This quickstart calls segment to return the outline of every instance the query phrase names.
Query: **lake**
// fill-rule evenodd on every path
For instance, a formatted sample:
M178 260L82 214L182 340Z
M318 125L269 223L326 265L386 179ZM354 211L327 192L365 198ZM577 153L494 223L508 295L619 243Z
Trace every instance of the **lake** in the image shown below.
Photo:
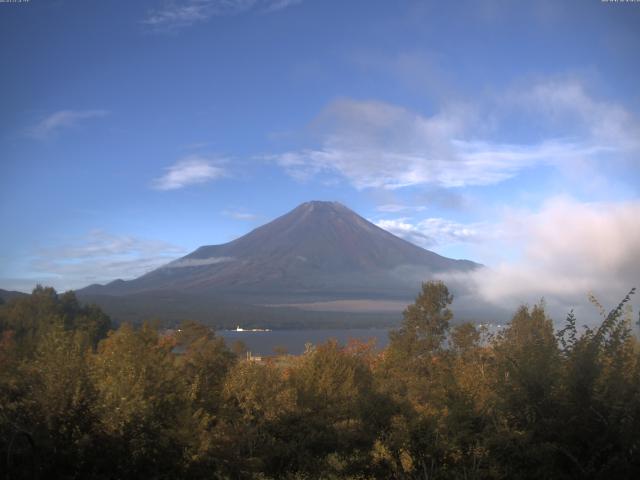
M387 347L389 328L368 328L366 329L320 329L298 330L247 331L219 330L215 333L224 338L229 348L237 340L243 341L252 354L261 356L274 354L275 347L284 347L288 353L297 355L304 352L306 343L317 345L333 338L344 346L350 339L357 339L365 342L374 338L376 348L381 349Z

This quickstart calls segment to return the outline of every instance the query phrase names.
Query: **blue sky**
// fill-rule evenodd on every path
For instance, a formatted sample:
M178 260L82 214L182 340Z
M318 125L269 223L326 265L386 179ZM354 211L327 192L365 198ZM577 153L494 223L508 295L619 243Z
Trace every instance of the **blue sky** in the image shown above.
M588 1L484 2L264 0L148 0L136 2L51 0L0 4L0 154L2 169L0 180L0 288L28 290L38 281L62 290L120 278L132 278L204 244L224 243L310 199L338 200L396 234L447 256L473 259L492 268L477 284L484 298L529 301L531 295L572 300L590 291L620 297L640 276L640 187L640 55L640 3Z

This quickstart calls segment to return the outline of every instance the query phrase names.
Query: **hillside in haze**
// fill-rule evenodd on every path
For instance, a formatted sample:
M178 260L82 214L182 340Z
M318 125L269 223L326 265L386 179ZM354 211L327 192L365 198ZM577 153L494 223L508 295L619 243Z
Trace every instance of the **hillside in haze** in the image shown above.
M227 244L203 246L191 253L133 280L117 280L106 285L93 285L77 291L81 297L95 301L108 309L116 297L123 304L130 304L129 310L140 309L150 312L144 305L161 303L171 311L180 303L179 312L196 315L229 306L264 309L264 305L283 307L294 305L299 309L311 304L314 310L322 310L322 304L332 305L328 310L350 310L349 303L365 299L375 302L392 302L364 309L370 313L377 311L401 311L402 302L411 300L422 281L442 273L470 271L480 265L470 261L449 259L405 241L371 223L340 203L314 201L302 204L290 212ZM152 310L154 315L162 316L163 312Z
M17 291L13 291L2 289L0 289L0 303L6 302L14 298L23 297L27 295L26 293L21 292Z

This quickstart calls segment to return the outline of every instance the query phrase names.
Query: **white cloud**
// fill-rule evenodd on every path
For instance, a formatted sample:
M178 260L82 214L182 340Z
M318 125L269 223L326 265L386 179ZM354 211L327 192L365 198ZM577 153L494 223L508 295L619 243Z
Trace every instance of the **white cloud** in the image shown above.
M377 206L375 210L386 213L396 213L406 211L422 211L427 208L423 206L415 206L399 204L392 203L394 204L385 204Z
M544 298L551 314L560 322L571 308L575 309L581 322L590 323L597 320L597 311L588 303L587 294L592 291L606 308L613 308L632 287L640 287L640 204L638 200L610 202L584 203L568 197L555 197L550 199L537 211L509 209L492 224L463 224L440 218L429 218L416 221L409 218L384 219L377 222L378 226L425 248L463 243L471 253L470 258L491 265L469 273L439 274L438 278L444 280L458 292L458 305L473 311L483 304L506 309L508 314L521 303L533 304ZM640 305L640 298L633 298L632 302L637 310Z
M172 0L165 3L163 8L151 10L142 23L157 31L175 31L199 23L203 23L216 16L235 15L252 11L263 13L270 13L278 11L302 2L302 0Z
M619 104L595 99L588 94L583 83L574 78L560 78L543 80L521 88L511 90L505 97L505 101L513 108L523 109L525 113L540 116L542 120L551 122L554 129L560 128L576 134L582 134L590 139L590 143L595 144L615 146L616 150L634 150L640 148L640 122L627 110Z
M229 210L225 210L221 213L226 216L237 220L248 221L254 221L260 218L260 216L256 214L243 211Z
M216 160L198 155L190 155L180 160L173 165L167 168L167 172L162 176L153 180L153 188L160 190L173 190L183 188L190 185L204 183L218 179L226 175L225 170L215 163L220 163L220 160Z
M435 244L435 240L427 234L419 230L415 224L410 223L408 219L400 218L401 219L381 220L375 223L376 225L385 230L412 243L426 248L431 247Z
M81 111L67 110L61 110L49 115L43 119L37 124L28 130L28 134L34 138L43 139L52 136L63 129L73 127L85 120L107 116L109 112L105 110L85 110Z
M511 92L491 104L464 105L460 104L447 105L429 117L398 106L380 102L344 99L333 102L318 117L313 125L319 135L319 144L267 157L296 179L307 180L319 175L331 175L345 179L358 189L375 188L394 189L418 185L428 185L446 188L496 184L513 177L532 167L547 165L570 171L570 166L621 157L627 152L640 150L640 129L638 121L627 111L617 104L593 100L578 82L539 82ZM510 137L510 125L514 112L519 119L535 116L527 123L543 131L538 140L518 143L503 140ZM552 134L539 126L554 123Z
M262 2L264 4L263 11L268 13L277 11L302 3L303 0L267 0Z
M90 231L81 241L72 244L60 246L53 249L46 249L41 251L42 255L50 257L55 257L59 259L76 259L102 257L107 257L115 255L130 254L138 254L143 252L156 254L161 253L175 253L181 251L179 248L165 242L152 240L146 240L127 235L116 235L98 229Z
M167 4L164 8L151 11L147 17L142 22L154 28L160 29L164 28L169 29L177 29L208 20L214 13L211 2L205 1L193 0L185 2L174 2Z
M119 278L131 279L163 265L185 252L182 248L162 241L143 239L128 235L118 235L99 230L94 230L72 243L38 251L32 259L29 277L33 279L33 285L38 282L54 286L59 289L80 288L93 283L103 283Z
M271 158L293 176L302 180L321 173L333 173L344 177L357 188L387 188L392 189L421 184L432 184L445 187L494 184L512 176L527 166L550 160L559 154L579 154L575 147L558 142L525 147L472 141L460 139L475 121L473 112L461 106L428 118L398 107L378 102L362 102L350 100L341 100L331 105L321 116L321 122L331 126L323 135L321 148L288 152Z
M428 218L415 222L407 218L400 218L398 219L385 219L375 222L377 226L386 230L417 245L427 248L446 245L475 242L482 236L482 225L478 224L467 225L440 218Z
M631 287L640 286L640 222L640 201L609 203L582 203L566 198L551 199L538 213L513 212L506 217L498 228L504 232L502 243L494 243L492 248L510 250L516 248L520 253L519 258L512 261L503 261L491 268L483 269L471 275L477 292L483 299L499 305L535 302L543 297L553 303L563 305L565 313L573 305L584 304L587 292L594 292L605 304L614 305Z

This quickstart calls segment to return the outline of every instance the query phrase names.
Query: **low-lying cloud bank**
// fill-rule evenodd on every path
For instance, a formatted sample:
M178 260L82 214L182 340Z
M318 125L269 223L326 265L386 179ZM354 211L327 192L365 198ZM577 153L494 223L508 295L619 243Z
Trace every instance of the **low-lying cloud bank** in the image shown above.
M222 256L223 257L196 258L187 258L179 259L169 263L163 267L167 269L176 268L195 267L211 265L233 261L236 259L234 257Z
M466 302L479 301L502 307L513 308L522 303L533 304L543 298L554 318L561 321L571 308L583 317L578 319L584 323L594 320L597 310L589 304L587 295L592 292L607 309L613 308L633 286L640 288L640 201L632 201L609 203L581 203L567 198L557 198L550 201L537 213L511 212L498 228L502 229L501 239L492 248L510 251L518 249L514 259L506 260L468 274L449 275L442 279L463 288L460 300ZM632 298L634 322L638 319L640 297Z

